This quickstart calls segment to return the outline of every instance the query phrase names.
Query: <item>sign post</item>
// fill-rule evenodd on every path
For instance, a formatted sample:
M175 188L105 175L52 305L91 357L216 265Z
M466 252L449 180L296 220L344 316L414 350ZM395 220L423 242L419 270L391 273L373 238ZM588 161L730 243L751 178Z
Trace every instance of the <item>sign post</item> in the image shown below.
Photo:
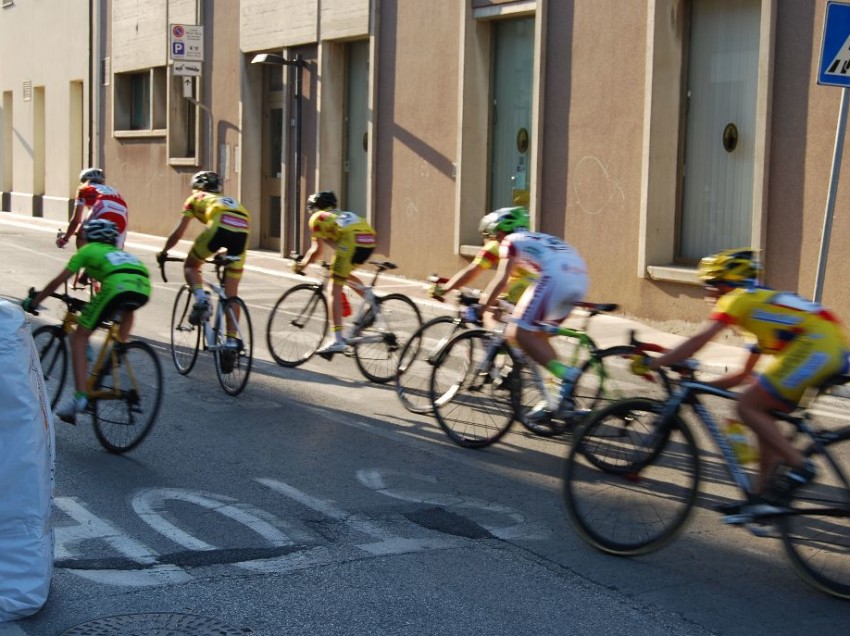
M842 86L842 95L839 112L829 189L828 193L813 300L820 302L822 294L824 276L827 262L836 194L841 165L847 117L848 101L847 87L850 86L850 4L835 2L828 2L826 10L822 42L821 57L817 82L821 85Z

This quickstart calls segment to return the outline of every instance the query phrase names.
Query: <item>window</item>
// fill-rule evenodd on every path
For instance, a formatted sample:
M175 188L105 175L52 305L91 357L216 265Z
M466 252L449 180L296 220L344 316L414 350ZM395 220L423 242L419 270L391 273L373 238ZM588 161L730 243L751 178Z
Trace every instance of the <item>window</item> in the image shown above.
M114 74L114 131L141 132L163 131L166 127L167 96L166 67L156 67L148 70Z
M666 28L670 18L664 3L656 3L654 14L650 15L646 66L648 96L644 122L645 145L638 276L666 281L698 283L693 265L699 257L728 245L748 244L757 248L763 244L767 211L763 185L766 178L771 85L769 73L759 73L759 67L772 67L776 3L751 0L724 3L722 12L709 0L691 0L687 5L689 16L675 29Z

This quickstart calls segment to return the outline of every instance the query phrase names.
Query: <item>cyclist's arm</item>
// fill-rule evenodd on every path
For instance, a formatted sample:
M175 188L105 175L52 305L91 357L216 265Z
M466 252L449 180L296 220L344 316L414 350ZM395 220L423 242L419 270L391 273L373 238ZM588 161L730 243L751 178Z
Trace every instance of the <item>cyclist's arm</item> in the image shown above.
M657 358L653 358L648 366L652 370L656 370L662 367L669 366L692 356L728 325L719 321L712 321L708 326L698 333L671 350Z
M473 261L450 278L446 284L441 286L443 294L447 293L456 289L463 287L478 277L483 269Z
M507 285L515 265L515 260L512 256L500 259L495 276L491 281L482 295L481 304L484 309L488 308L495 303Z
M312 237L310 247L302 257L299 263L300 266L305 267L315 260L318 254L320 254L325 243L325 239L315 236Z
M54 292L68 279L76 273L71 270L65 268L53 279L35 296L31 302L32 308L36 307Z
M177 244L178 241L182 238L192 219L190 216L183 216L180 221L168 237L161 253L166 253Z
M753 370L761 355L759 352L750 352L743 368L736 372L728 374L705 383L720 388L729 389L740 385L754 381Z
M67 229L64 236L57 238L56 243L57 247L64 247L80 226L82 222L83 211L85 206L82 202L76 202L73 213Z

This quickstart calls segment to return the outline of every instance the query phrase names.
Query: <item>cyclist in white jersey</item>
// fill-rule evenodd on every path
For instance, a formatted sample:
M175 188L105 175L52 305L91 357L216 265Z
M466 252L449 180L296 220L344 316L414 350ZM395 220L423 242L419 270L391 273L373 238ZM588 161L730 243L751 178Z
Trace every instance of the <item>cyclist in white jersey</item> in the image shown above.
M499 263L494 279L490 282L481 299L482 312L494 305L515 269L522 268L538 274L538 278L521 296L512 314L513 319L506 329L505 335L514 342L534 360L563 381L572 369L559 360L549 340L551 336L540 329L541 324L558 325L568 317L574 305L584 299L589 282L586 264L575 248L560 239L548 234L522 231L508 234L500 244ZM533 418L545 418L559 410L561 396L553 396L558 402L538 404L529 415ZM515 208L502 208L487 215L495 226L510 215Z

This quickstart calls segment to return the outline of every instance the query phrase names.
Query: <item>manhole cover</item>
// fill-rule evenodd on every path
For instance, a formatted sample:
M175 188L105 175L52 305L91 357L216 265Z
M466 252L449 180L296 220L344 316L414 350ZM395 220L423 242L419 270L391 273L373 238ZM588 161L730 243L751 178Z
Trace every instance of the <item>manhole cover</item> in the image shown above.
M252 632L247 629L239 629L213 618L187 614L167 613L151 613L122 615L98 619L80 624L65 631L59 636L243 636Z

